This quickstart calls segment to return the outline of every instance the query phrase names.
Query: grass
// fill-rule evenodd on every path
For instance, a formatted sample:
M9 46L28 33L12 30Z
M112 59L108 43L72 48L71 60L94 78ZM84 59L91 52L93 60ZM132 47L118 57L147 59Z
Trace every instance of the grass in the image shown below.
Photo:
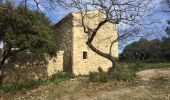
M90 72L89 75L89 81L94 82L99 82L103 83L107 82L111 80L116 80L114 79L121 81L130 81L134 80L136 75L135 70L134 64L133 67L131 64L125 65L121 64L119 65L118 65L116 69L114 74L110 76L109 72L113 70L110 69L108 72L104 72L102 69L102 68L99 67L98 70L98 72Z
M149 69L163 68L170 68L170 63L145 63L139 62L137 63L120 63L120 66L127 66L127 65L132 67L137 71L139 71Z
M68 99L72 100L79 99L92 99L107 100L111 99L116 100L169 100L170 98L170 76L158 76L154 78L149 81L144 81L136 79L135 79L131 81L120 81L116 80L112 81L109 81L105 83L95 82L90 82L88 78L89 77L77 77L73 79L69 80L68 80L72 76L68 75L58 74L60 75L55 75L49 79L48 78L47 84L41 83L42 85L35 89L36 88L28 90L30 91L27 90L25 94L22 94L18 93L14 95L5 93L0 99L4 100L9 99L13 99L20 100L18 99L31 100L40 100L42 99L47 100L51 100L60 99L58 100ZM154 68L162 69L170 68L170 64L166 63L153 64L147 63L141 64L139 64L139 70L151 69ZM128 66L134 68L136 64L128 64ZM123 63L122 65L126 66L127 64ZM49 83L58 83L56 84L48 84Z
M119 65L116 70L116 74L114 75L116 75L116 79L120 81L130 81L134 80L136 75L134 66L133 66L130 64L125 65L121 64L123 65Z
M158 76L154 78L147 82L142 82L141 80L140 84L136 85L139 87L134 88L132 89L134 90L120 97L120 100L126 100L124 99L129 100L169 100L170 98L170 76Z
M98 70L98 72L90 72L89 75L89 80L92 82L103 82L103 83L108 81L108 75L106 71L105 73L102 69L102 68L99 67Z
M167 94L170 93L170 76L159 76L155 78L153 78L150 82L151 85L152 83L151 87L151 91L153 92L157 90L163 93L163 94Z
M24 82L20 83L16 83L18 82L12 84L4 85L0 87L0 95L2 95L6 93L9 93L16 94L16 92L21 91L23 93L24 93L29 90L31 90L37 88L41 86L45 86L51 84L51 83L58 84L60 82L65 81L63 80L67 80L73 77L72 76L72 75L67 73L59 72L56 74L55 74L48 78L43 80L31 80Z

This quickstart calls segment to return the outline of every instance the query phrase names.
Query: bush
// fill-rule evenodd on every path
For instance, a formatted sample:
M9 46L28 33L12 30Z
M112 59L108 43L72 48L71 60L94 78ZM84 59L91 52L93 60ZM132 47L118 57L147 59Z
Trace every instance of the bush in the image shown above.
M108 80L108 76L107 72L105 72L102 70L103 69L99 67L98 70L98 72L90 72L89 76L89 80L93 82L107 82Z
M16 82L11 84L5 85L0 87L0 94L2 95L4 93L9 93L7 92L16 93L17 91L21 91L24 92L31 89L36 88L40 85L40 81L36 80L29 80L31 81L27 81L20 83L21 82Z
M164 53L163 56L167 61L170 61L170 52L168 51Z
M41 79L37 80L31 80L27 81L20 83L22 82L16 82L12 84L1 86L0 87L0 95L4 94L5 93L11 92L14 93L18 91L22 91L24 92L31 89L36 88L38 88L40 86L47 85L51 83L55 83L56 84L62 81L67 80L73 77L73 75L69 73L59 72L55 74L51 76L51 77L44 80Z
M135 77L135 71L134 66L128 66L130 65L124 66L126 65L122 66L118 66L116 69L115 75L116 75L117 80L118 80L121 81L119 80L128 81L133 80Z
M56 83L57 83L64 80L67 80L73 77L74 76L70 73L58 72L57 74L53 74L49 80L51 81L49 82Z
M130 70L138 71L143 68L143 66L142 62L138 62L136 63L127 65L130 66L128 67L132 69Z

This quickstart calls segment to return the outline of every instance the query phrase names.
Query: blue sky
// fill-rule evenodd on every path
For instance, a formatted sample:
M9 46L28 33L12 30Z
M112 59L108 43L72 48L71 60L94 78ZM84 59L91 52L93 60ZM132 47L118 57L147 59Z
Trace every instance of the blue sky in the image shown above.
M155 34L147 38L150 38L148 39L160 38L166 35L166 33L164 31L167 26L167 21L170 17L170 12L169 13L165 12L165 11L169 10L170 11L169 6L168 6L166 2L165 1L167 0L155 0L153 6L154 4L154 9L149 15L145 17L145 21L143 22L148 22L152 20L157 22L151 25L147 26L145 26L141 27L141 32L149 34L147 33L155 33ZM70 10L59 9L57 10L45 10L42 6L42 9L46 14L52 21L53 24L55 24L59 21L69 13L72 11ZM135 38L135 40L138 40L138 38ZM127 42L129 43L133 42L131 41Z
M152 19L156 19L162 23L164 23L165 25L167 18L168 20L169 14L162 11L167 10L169 10L169 6L164 2L167 0L154 0L154 4L153 4L155 8L153 12L151 13L150 14L150 18ZM59 21L65 16L69 13L73 11L69 9L64 10L66 9L61 9L59 6L58 9L54 10L48 10L43 7L46 6L48 6L47 3L45 4L46 3L42 4L43 6L39 5L39 7L43 13L44 12L46 15L46 16L50 18L53 24L57 23ZM35 5L34 0L28 0L29 7L33 9L36 7L33 5ZM16 5L23 0L13 0L11 1L16 1L15 5L16 3ZM38 0L36 1L44 2L48 2L48 0ZM146 19L148 19L147 17Z
M143 28L141 31L142 32L146 32L144 33L150 32L155 33L153 32L157 33L149 38L153 39L156 38L160 38L166 34L164 31L167 26L167 19L169 19L170 13L164 12L165 11L169 10L169 6L164 2L167 0L155 0L154 3L155 1L154 7L155 7L154 11L153 11L149 14L149 18L147 15L145 22L150 21L150 19L153 19L158 22L158 24L154 24L146 27L148 27L148 29L144 27ZM47 17L49 17L53 24L55 24L61 20L65 16L72 11L70 10L66 10L58 8L57 10L47 10L42 6L40 6L41 11L45 13ZM34 4L33 0L32 0L28 2L30 3L29 4L30 8L34 9ZM136 41L140 38L135 38L135 39L127 41L127 44L132 42L135 41ZM17 3L22 0L14 0L18 2ZM2 46L2 42L0 45ZM39 1L43 1L42 0L39 0ZM43 4L46 6L48 5ZM47 0L43 0L44 1L45 1Z
M170 12L168 13L164 11L170 11L169 7L166 2L166 0L155 0L153 6L154 4L154 10L147 16L146 17L144 22L148 22L152 20L157 22L151 25L147 26L141 28L141 33L147 34L149 33L153 33L155 34L147 37L147 38L151 40L156 38L160 38L164 36L166 36L165 30L167 26L167 20L170 19ZM53 11L46 11L44 10L47 16L51 19L54 24L58 22L59 21L70 12L72 11L67 9L67 10L60 9L56 11L55 10ZM138 41L139 39L139 37L137 37L126 41L126 45L125 43L120 49L119 47L119 52L122 52L123 47L128 44L134 41Z
M148 16L144 17L144 19L145 19L143 23L147 23L148 22L154 21L155 23L144 26L140 26L141 28L140 32L144 35L144 37L149 39L150 40L157 38L161 39L162 37L166 36L166 34L165 30L168 25L167 22L168 19L170 19L170 13L170 9L167 3L166 4L166 0L155 0L154 10L150 13L149 14ZM135 38L131 38L128 40L126 40L126 43L122 46L123 47L119 49L119 52L121 52L125 45L129 44L135 41L137 41L142 37L137 37ZM148 34L153 34L148 36L147 36ZM167 12L168 10L169 12Z
M167 0L155 0L154 3L155 1L154 5L155 7L154 11L150 14L152 16L149 16L153 19L157 19L162 22L165 23L166 23L167 17L168 19L169 14L165 12L162 11L166 10L170 9L169 8L167 4L164 2ZM45 10L42 6L42 11L44 11L48 17L52 20L53 23L56 23L60 20L70 12L72 11L67 9L68 10L60 9L51 11L53 10Z

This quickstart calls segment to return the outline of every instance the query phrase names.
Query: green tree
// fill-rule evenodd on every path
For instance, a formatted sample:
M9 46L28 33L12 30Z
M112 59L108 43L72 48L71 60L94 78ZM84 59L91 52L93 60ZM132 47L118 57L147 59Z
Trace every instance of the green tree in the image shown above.
M125 56L121 59L126 59L130 61L134 61L136 57L135 58L135 54L139 51L139 47L138 42L134 42L126 46L125 47L122 53L123 56Z
M150 43L147 39L143 38L141 38L138 43L139 43L139 51L142 55L142 60L145 60L145 58L149 58L150 54L149 53L150 47Z
M161 43L162 41L158 39L155 39L150 41L150 45L151 45L149 50L150 58L151 59L157 60L156 61L161 59L162 58L161 53Z
M136 57L136 54L139 54L140 56L140 60L142 60L152 62L161 62L165 60L166 61L170 61L170 38L168 37L163 37L162 40L156 39L149 41L148 40L143 38L136 42L134 42L126 46L125 47L122 53L121 54L121 61L134 61Z
M170 26L168 26L165 31L166 31L167 35L170 36ZM170 21L168 19L168 25L170 25Z
M168 25L165 31L166 31L167 35L170 36L170 19L168 20L167 21ZM169 6L170 8L170 0L166 0L166 2Z
M145 60L145 58L149 58L150 54L149 51L150 53L149 49L150 51L150 43L147 39L141 38L139 41L135 42L132 43L126 46L123 51L122 54L126 56L124 59L126 58L126 59L134 61L134 60L138 59Z
M170 61L170 38L168 37L169 38L166 37L164 38L163 39L161 45L161 50L163 58L169 61Z
M48 56L51 56L49 57L55 56L55 48L53 38L53 34L50 20L42 13L40 13L36 11L32 11L30 10L26 7L22 5L17 6L19 7L14 7L8 2L9 3L5 4L0 3L0 32L3 39L4 47L4 49L1 57L0 66L1 73L0 78L1 86L2 84L4 68L5 67L4 65L6 61L7 60L12 56L19 52L26 50L28 50L38 55L39 58L41 58L45 59L47 55Z

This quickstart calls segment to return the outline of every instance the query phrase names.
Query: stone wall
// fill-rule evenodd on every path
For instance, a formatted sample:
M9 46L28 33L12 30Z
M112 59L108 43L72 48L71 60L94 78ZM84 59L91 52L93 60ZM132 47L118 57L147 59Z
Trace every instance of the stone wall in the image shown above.
M33 54L29 52L23 52L19 53L16 55L12 57L7 61L5 65L4 78L4 83L8 83L21 82L32 80L43 79L48 77L52 75L53 74L57 73L59 71L63 71L63 51L59 51L58 53L57 51L57 57L55 57L51 59L47 58L49 59L47 61L43 61L39 62L37 59L37 57Z
M53 59L48 59L47 69L47 73L49 77L50 76L58 72L59 71L63 71L63 61L64 51L58 51L57 54L57 56L52 58Z
M70 14L68 15L58 23L54 26L55 34L55 38L57 49L57 51L61 51L60 50L64 51L63 57L63 61L64 65L63 66L63 70L66 72L72 72L72 52L73 40L72 42L73 37L71 36L73 36L72 31L72 15Z
M86 41L88 37L86 32L85 34L81 23L81 18L80 13L73 13L73 21L74 19L73 26L74 24L73 31L73 73L77 75L81 74L85 74L85 75L89 74L90 71L98 71L98 67L100 67L105 71L107 71L112 65L112 63L108 60L100 56L94 52L86 45ZM99 49L100 50L106 53L109 53L110 51L111 42L115 40L117 37L117 33L116 24L110 23L106 23L105 25L101 27L93 41L93 45ZM86 25L91 28L95 28L102 19L103 21L104 16L101 14L95 11L91 11L89 12L88 12L84 21L85 21L85 25ZM111 52L113 56L118 58L118 42L117 42L113 44ZM87 52L87 59L83 59L83 52Z
M6 83L10 83L16 81L22 81L36 79L42 79L52 75L60 71L72 72L76 75L83 74L87 75L91 71L97 71L98 67L100 67L105 71L107 71L109 67L113 66L112 65L110 61L100 56L94 52L86 45L87 35L84 31L81 23L81 18L80 13L72 13L67 16L57 24L54 26L55 32L55 38L57 49L57 57L50 59L47 58L47 62L39 62L34 54L27 52L23 52L18 54L14 57L9 60L8 61L5 65L6 66L5 71L5 77L4 82ZM110 51L111 42L115 40L117 37L117 33L116 24L110 23L106 23L97 33L96 37L94 39L93 43L95 47L106 53L109 53ZM87 15L88 15L85 19L85 23L91 28L95 28L101 20L105 17L101 14L95 11L89 11ZM113 56L118 58L118 42L116 42L112 47L111 52ZM87 59L83 59L83 52L87 52Z

